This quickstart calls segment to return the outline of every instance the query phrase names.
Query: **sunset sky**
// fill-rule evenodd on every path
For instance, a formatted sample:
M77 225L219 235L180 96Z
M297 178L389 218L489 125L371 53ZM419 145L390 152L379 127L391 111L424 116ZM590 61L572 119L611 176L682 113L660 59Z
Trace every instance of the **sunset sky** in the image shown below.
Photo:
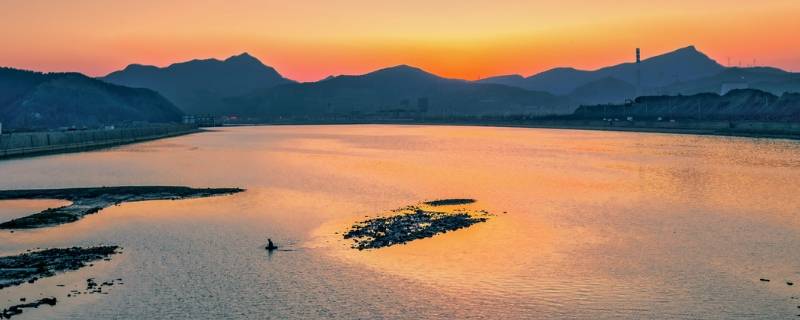
M247 1L210 1L0 0L0 65L44 71L79 71L96 77L135 63L161 65L197 58L222 58L243 52L249 52L288 77L299 81L313 81L329 75L364 73L382 67L400 64L410 64L444 76L471 79L514 73L528 75L554 67L571 66L590 69L632 60L635 47L642 47L644 57L692 45L723 64L752 64L777 66L792 71L800 71L800 0L733 1L729 0L561 0L557 1L443 0L379 1L375 0Z

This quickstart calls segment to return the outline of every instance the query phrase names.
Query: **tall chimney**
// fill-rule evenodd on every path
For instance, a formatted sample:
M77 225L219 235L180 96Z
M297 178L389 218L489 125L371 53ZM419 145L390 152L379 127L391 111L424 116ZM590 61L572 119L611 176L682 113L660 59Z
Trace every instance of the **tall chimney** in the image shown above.
M641 71L640 67L641 61L640 48L636 48L636 96L640 96L642 94L641 77Z

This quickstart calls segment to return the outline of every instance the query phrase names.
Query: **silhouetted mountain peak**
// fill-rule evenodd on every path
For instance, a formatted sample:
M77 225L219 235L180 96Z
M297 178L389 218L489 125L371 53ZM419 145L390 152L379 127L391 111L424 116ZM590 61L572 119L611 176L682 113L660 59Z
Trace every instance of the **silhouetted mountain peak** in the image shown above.
M398 65L381 69L375 72L401 72L422 73L427 73L427 72L419 68L415 67L406 64L402 64Z
M550 72L552 73L555 72L566 72L581 71L577 69L572 67L555 67L557 68L553 68L542 73Z
M262 64L262 62L258 59L246 52L245 52L238 55L235 55L228 58L223 61L225 62L246 63L255 63Z
M614 78L632 84L640 85L644 88L652 88L663 87L674 83L707 77L723 71L724 67L700 51L695 46L691 45L673 51L643 59L641 63L627 62L594 70L581 70L569 67L554 68L523 79L511 77L496 77L480 80L484 83L497 83L520 87L525 89L546 91L555 94L567 94L582 86L598 80L605 80L597 83L609 85L613 82L603 78ZM633 50L631 50L631 59L633 56ZM617 86L621 88L626 86Z
M133 65L128 66L125 70L113 72L101 79L112 83L129 86L152 89L162 94L188 113L209 113L222 114L226 111L220 109L225 98L244 94L254 90L269 88L279 85L294 82L283 77L273 68L264 64L253 56L246 52L221 60L213 58L209 59L197 59L189 61L175 63L163 68L149 66Z
M158 67L150 65L134 64L130 64L123 69L126 71L137 71L154 70L158 70Z
M388 77L397 78L414 77L420 78L442 79L437 76L422 69L412 66L404 64L396 66L380 69L370 73L365 76L372 77Z
M663 61L668 61L677 64L685 64L695 62L707 63L709 65L715 65L722 69L722 66L692 45L679 49L643 60L643 63Z

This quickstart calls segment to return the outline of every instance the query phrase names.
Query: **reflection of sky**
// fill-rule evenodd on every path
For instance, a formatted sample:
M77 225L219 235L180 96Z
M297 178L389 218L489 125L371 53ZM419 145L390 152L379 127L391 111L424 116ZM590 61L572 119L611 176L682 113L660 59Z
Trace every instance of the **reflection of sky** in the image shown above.
M198 187L244 187L247 192L229 196L188 200L127 203L55 228L0 234L0 254L41 246L118 243L127 249L113 272L123 274L128 288L101 298L102 303L68 309L75 318L126 313L126 304L194 316L198 310L226 310L232 304L245 314L274 314L299 317L302 311L327 311L345 318L391 316L397 309L412 317L434 317L436 310L449 314L519 318L534 312L546 318L571 315L580 318L743 318L757 314L770 318L785 318L793 291L781 281L796 278L800 202L795 199L800 186L799 144L794 141L660 134L476 127L377 126L290 126L233 128L89 152L46 156L0 162L0 189L108 185L188 185ZM339 235L353 223L401 206L439 198L475 198L479 207L496 214L488 222L405 245L366 251L352 250ZM268 237L292 251L267 256L262 247ZM760 276L775 279L769 285L758 282Z

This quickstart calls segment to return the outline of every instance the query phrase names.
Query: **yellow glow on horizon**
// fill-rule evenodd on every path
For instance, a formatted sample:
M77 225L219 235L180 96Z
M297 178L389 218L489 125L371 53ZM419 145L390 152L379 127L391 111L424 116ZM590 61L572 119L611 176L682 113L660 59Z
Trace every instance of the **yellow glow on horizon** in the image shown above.
M0 53L0 65L47 71L78 71L93 75L102 75L131 63L163 65L198 58L221 58L247 51L291 78L307 81L319 79L332 74L358 74L397 64L410 64L447 77L471 79L509 73L528 75L554 67L567 66L590 69L631 60L633 48L640 46L648 57L692 44L724 64L730 58L750 65L755 58L759 63L794 70L800 70L800 47L794 39L800 27L800 2L793 0L774 0L733 4L725 0L694 1L682 0L645 2L628 0L496 1L483 0L382 2L361 0L284 2L280 1L206 1L202 5L192 1L123 1L78 0L74 1L6 0L0 4L0 41L5 44Z

